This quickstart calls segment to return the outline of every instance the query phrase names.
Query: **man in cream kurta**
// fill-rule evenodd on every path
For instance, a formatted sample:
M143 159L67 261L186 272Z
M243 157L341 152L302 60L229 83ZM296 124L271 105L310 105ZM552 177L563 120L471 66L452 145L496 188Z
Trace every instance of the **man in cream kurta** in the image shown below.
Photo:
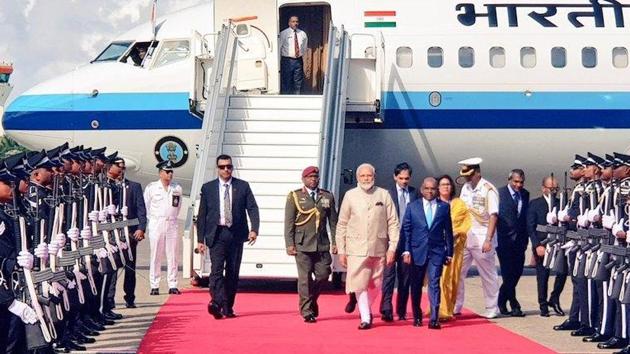
M374 166L367 164L362 164L357 170L358 186L346 193L340 208L336 234L337 245L341 264L347 267L346 286L346 293L356 292L358 305L361 316L361 323L358 329L369 329L371 325L371 306L380 288L385 264L391 265L394 260L394 256L399 236L399 222L393 200L387 190L374 186Z

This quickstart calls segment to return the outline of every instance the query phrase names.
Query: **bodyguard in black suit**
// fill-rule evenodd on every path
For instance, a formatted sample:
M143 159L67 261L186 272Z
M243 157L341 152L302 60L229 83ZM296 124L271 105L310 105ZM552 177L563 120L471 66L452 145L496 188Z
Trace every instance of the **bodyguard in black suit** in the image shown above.
M202 186L199 211L197 220L198 226L199 243L198 248L201 252L209 251L212 265L209 280L209 288L211 299L207 311L217 319L224 317L235 317L233 309L238 283L244 241L253 246L257 238L259 227L259 210L253 194L248 183L242 180L232 177L233 166L231 157L227 155L219 155L216 161L219 178L206 183ZM248 225L247 215L251 223L251 230Z
M395 280L398 278L396 313L401 320L406 319L406 312L410 286L410 265L404 263L401 255L404 250L404 240L400 239L398 245L395 256L396 262L392 265L385 268L383 277L382 292L382 297L380 307L380 311L382 315L382 319L388 322L393 320L393 307L392 302ZM408 204L419 198L416 189L409 185L412 173L412 168L404 162L397 165L394 171L394 176L395 185L388 190L394 202L399 219L401 223ZM401 202L405 203L401 209Z
M135 308L136 267L137 255L137 244L144 239L145 235L147 221L146 212L146 208L143 196L143 189L140 183L124 178L124 176L123 187L126 191L126 198L125 205L127 208L127 219L138 219L139 225L129 227L129 232L130 238L128 241L132 252L133 260L128 260L124 275L124 297L127 308Z
M558 199L552 196L552 192L558 189L557 181L552 177L548 176L543 179L542 186L542 196L531 201L529 205L527 216L527 226L536 264L538 301L540 308L540 315L544 317L549 317L549 306L552 306L555 312L559 315L564 315L559 303L559 298L564 287L567 276L567 274L557 274L554 283L553 289L547 301L548 289L548 281L551 271L543 266L545 247L540 243L547 238L547 233L537 232L536 229L537 225L545 225L549 223L547 216L550 211L550 203L557 209L559 205Z
M508 185L499 189L499 210L497 228L497 235L498 245L497 250L503 282L499 291L498 304L501 314L519 317L525 316L516 297L516 287L523 271L526 250L528 242L527 224L526 224L529 201L529 192L523 186L525 179L525 173L519 169L515 169L510 172ZM512 311L507 310L508 300Z

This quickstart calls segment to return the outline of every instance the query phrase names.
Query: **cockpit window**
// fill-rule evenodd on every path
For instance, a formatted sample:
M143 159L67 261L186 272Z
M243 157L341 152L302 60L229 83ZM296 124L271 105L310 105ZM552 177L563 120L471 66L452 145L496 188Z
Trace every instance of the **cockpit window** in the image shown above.
M132 43L131 41L127 42L113 42L92 62L110 61L114 61L118 59L126 52L128 48Z
M165 41L162 46L159 52L154 65L158 67L166 65L185 59L189 56L190 52L190 44L188 40L176 40L172 41Z
M153 54L155 49L159 42L157 41L152 41L148 42L136 42L132 48L126 56L121 59L121 62L125 62L129 64L133 64L135 66L144 66L149 63Z

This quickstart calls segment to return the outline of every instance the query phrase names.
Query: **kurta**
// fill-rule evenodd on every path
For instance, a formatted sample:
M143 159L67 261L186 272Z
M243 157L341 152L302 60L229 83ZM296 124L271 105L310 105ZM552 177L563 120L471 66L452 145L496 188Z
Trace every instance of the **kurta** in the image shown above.
M336 234L336 241L339 255L348 255L348 264L346 280L346 293L361 291L371 288L380 288L385 261L387 251L395 252L399 237L399 222L394 203L388 191L375 186L367 192L358 187L348 191L345 195L339 213Z

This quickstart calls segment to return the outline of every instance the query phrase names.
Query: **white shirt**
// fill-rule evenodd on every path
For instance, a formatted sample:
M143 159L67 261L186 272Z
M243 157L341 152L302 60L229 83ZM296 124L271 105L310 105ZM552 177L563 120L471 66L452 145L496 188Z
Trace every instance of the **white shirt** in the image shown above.
M498 214L498 208L499 202L497 189L492 184L483 178L481 178L474 190L469 182L462 187L460 198L466 203L472 218L472 225L467 235L467 247L472 248L481 248L487 236L487 231L488 223L492 214ZM496 229L493 238L493 243L496 247Z
M147 210L147 217L150 219L164 218L170 220L176 220L182 205L182 189L180 185L174 182L172 182L165 188L160 180L158 180L147 185L144 192L144 199Z
M429 201L424 198L423 199L423 206L425 214L425 218L428 213L428 209L431 208L432 222L435 220L437 204L436 199Z
M551 211L551 197L547 195L544 194L542 195L546 202L547 202L548 210L549 211Z
M229 190L229 194L231 203L233 201L232 190L231 186L232 178L226 182L219 178L218 180L219 184L219 190L220 212L220 218L219 225L225 226L225 206L224 197L226 186L225 187L226 183Z
M300 52L298 57L302 56L306 53L308 39L306 33L298 28L295 31L289 27L282 31L281 31L279 35L280 49L281 56L286 57L296 58L294 38L297 33L297 37L299 49Z

